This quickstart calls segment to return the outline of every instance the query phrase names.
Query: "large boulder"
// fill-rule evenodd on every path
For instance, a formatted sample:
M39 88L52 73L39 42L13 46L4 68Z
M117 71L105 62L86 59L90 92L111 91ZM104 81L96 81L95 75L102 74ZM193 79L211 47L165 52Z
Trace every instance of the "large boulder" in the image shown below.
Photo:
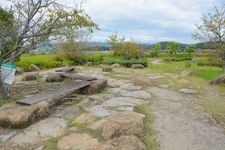
M41 102L37 104L32 106L25 106L14 103L8 104L5 105L0 108L0 125L5 127L14 128L24 128L28 126L34 122L40 119L47 117L49 114L49 107L47 102Z
M37 72L42 70L37 66L38 65L32 64L29 66L30 71L34 72L37 71Z
M93 94L98 93L100 92L108 86L108 84L107 80L103 79L101 80L92 81L92 82L89 86L82 88L78 90L77 89L77 93L82 94Z
M48 74L46 78L46 82L59 82L63 81L63 78L59 75L55 73L51 73L49 74Z
M144 66L141 64L133 64L132 67L132 69L144 69Z
M197 75L192 71L188 70L187 70L185 70L181 72L181 76L184 77L192 77Z
M104 124L103 122L102 133L103 137L108 140L113 138L122 136L123 135L134 135L140 137L142 137L144 134L144 129L143 120L144 116L141 114L140 114L133 112L124 112L120 113L117 113L113 114L105 119Z
M37 72L27 72L29 73L24 73L22 77L22 81L30 81L37 80L39 76L39 73Z
M59 140L57 144L57 148L60 150L79 150L77 149L82 150L93 150L93 146L94 147L99 144L98 140L96 138L92 138L90 135L77 133L72 133L68 135L63 137L60 139Z
M221 76L223 77L220 77L210 82L212 85L221 84L225 84L225 76Z
M121 137L110 140L106 142L100 144L93 148L93 150L145 150L146 148L144 144L135 136L121 136Z

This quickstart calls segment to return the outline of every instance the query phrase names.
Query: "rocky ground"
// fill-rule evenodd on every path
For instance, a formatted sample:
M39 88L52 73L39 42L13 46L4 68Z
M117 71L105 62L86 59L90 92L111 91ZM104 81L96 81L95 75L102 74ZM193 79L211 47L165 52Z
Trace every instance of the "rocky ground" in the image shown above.
M39 121L24 129L17 130L2 128L0 130L0 139L2 149L14 149L23 150L27 149L42 150L46 149L73 150L142 150L147 149L142 139L145 133L145 128L144 119L145 115L134 112L137 105L144 104L148 106L154 116L154 127L156 131L156 136L158 140L158 148L162 150L224 150L225 144L225 138L224 129L209 115L196 110L197 105L194 103L200 99L204 99L207 95L194 86L186 79L176 74L154 73L139 70L115 68L112 72L103 73L101 69L97 68L80 68L80 74L96 77L99 79L107 79L109 87L100 93L91 95L82 95L76 94L73 98L69 98L64 104L50 108L50 115L46 118ZM170 81L174 79L183 84L182 88L176 88ZM159 60L153 63L159 63Z

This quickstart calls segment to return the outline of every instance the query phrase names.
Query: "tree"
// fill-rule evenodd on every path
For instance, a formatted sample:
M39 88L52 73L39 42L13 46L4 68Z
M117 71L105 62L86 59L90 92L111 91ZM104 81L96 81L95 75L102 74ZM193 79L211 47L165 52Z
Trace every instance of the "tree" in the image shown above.
M2 55L3 55L13 47L13 43L15 42L16 34L15 30L14 29L14 18L12 12L6 10L0 7L0 68L3 61ZM1 68L0 71L0 99L8 96L7 88L5 86L1 77Z
M143 53L139 45L134 42L129 41L125 41L125 37L119 38L117 34L113 34L115 35L110 36L108 42L111 46L110 50L114 52L112 53L116 56L121 56L125 58L125 59L129 59L133 58L137 59L142 57L143 55Z
M176 54L179 47L179 44L175 42L168 42L167 48L169 51L169 52L171 55Z
M156 44L156 46L155 44L151 51L150 55L153 57L158 57L161 49L161 45L160 44Z
M206 15L203 15L202 19L201 17L201 24L195 26L197 27L197 31L194 35L193 33L193 38L199 40L210 42L212 42L215 49L217 49L217 53L218 55L221 59L223 63L223 69L225 72L225 4L221 4L221 6L214 6L214 10Z
M192 45L187 46L185 49L186 52L190 55L191 55L191 53L195 52L196 48L196 46L192 44Z
M91 20L90 16L86 14L82 8L82 4L76 7L70 7L63 5L59 3L55 0L9 0L11 3L11 7L14 17L13 27L16 27L17 33L16 38L14 43L13 41L13 46L10 50L3 54L2 53L2 46L1 49L1 53L0 58L5 62L9 62L13 64L15 61L15 59L25 52L36 47L40 44L49 41L68 37L76 31L84 28L91 32L92 32L94 28L98 28L98 26ZM0 91L0 98L1 96L3 91Z

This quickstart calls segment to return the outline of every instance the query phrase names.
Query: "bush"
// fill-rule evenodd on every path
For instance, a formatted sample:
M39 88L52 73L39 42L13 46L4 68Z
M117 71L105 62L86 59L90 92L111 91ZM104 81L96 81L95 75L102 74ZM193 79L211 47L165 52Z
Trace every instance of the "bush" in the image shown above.
M146 67L148 66L148 61L145 59L125 59L122 57L114 57L116 56L112 57L109 56L105 57L102 63L105 64L111 65L117 63L121 65L121 66L130 67L134 64L141 64Z
M74 39L68 39L68 40L60 44L60 46L56 49L57 53L55 58L57 59L55 60L68 60L73 61L75 65L84 64L86 63L86 61L85 57L83 53L84 47L85 46L81 43L76 42Z
M199 61L197 64L199 66L211 66L222 67L222 61L218 59L210 57L211 58L209 58L206 60Z
M85 54L85 58L87 62L91 62L96 65L101 64L103 62L103 58L109 55L110 54L100 53L95 53L91 54Z
M190 57L176 57L171 59L173 60L171 61L179 61L192 60L192 58Z
M139 45L134 42L127 42L126 43L125 38L119 38L116 33L115 35L110 36L108 42L111 46L110 50L112 51L114 56L118 56L123 57L126 59L132 59L130 58L138 59L142 57L143 57L144 54Z

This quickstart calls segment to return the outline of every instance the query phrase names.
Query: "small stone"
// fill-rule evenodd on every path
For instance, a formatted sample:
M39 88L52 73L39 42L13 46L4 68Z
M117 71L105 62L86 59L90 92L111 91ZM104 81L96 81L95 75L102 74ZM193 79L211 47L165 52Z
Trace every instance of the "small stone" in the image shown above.
M60 150L72 150L70 149L79 150L77 149L82 150L92 150L93 148L94 147L98 145L99 143L97 139L96 138L92 138L90 135L77 133L72 133L68 135L63 137L60 139L59 140L57 144L57 148Z
M95 116L91 113L85 113L81 114L77 119L76 117L76 122L78 122L82 124L87 124L95 121Z
M124 112L120 113L116 113L111 115L106 118L103 124L102 130L102 134L104 138L108 140L113 138L118 137L125 135L134 135L140 137L142 137L144 134L143 115L133 112Z
M106 66L102 68L102 71L105 72L111 72L112 70L112 68L108 66Z
M132 69L144 69L144 66L141 64L133 64L132 67Z
M181 75L183 77L192 77L197 75L192 71L188 70L187 70L186 70L182 72Z

